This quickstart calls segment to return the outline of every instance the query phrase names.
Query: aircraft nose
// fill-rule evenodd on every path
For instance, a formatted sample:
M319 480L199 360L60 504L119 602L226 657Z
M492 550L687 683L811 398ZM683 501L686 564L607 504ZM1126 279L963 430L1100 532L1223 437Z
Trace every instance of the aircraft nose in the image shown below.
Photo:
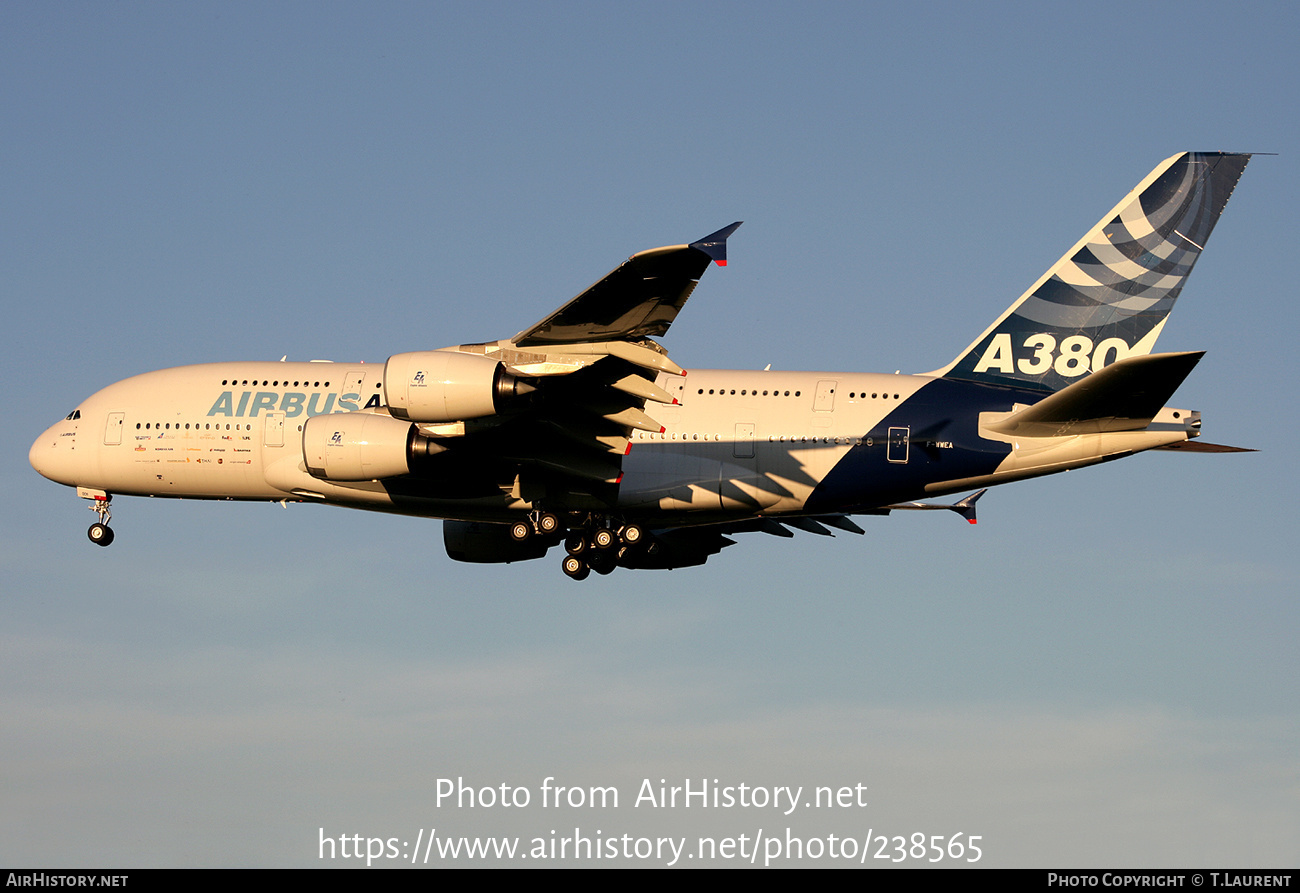
M75 485L73 443L76 434L64 438L63 424L57 424L46 431L34 442L29 452L29 462L36 471L48 479L66 485ZM64 440L70 442L65 445Z

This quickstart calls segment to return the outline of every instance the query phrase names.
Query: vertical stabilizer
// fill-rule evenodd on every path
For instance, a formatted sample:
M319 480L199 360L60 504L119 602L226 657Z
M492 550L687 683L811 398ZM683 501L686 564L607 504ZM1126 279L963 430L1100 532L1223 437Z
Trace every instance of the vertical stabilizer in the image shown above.
M1124 357L1149 354L1177 297L1251 156L1245 154L1183 153L1165 160L1075 245L958 358L932 375L1052 391L1057 390Z

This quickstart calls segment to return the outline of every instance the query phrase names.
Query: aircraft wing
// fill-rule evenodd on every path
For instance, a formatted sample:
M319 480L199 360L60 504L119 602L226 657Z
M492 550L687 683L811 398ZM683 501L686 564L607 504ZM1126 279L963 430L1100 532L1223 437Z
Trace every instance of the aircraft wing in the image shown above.
M711 261L726 265L726 239L741 225L739 221L688 245L670 246L639 252L549 316L511 339L519 348L607 341L634 341L646 337L664 335Z
M676 393L655 383L661 372L675 377L686 374L651 337L665 333L711 261L725 266L727 238L742 224L736 222L692 243L640 251L548 317L509 340L460 346L447 351L408 355L399 374L386 367L385 382L397 393L421 393L441 387L445 403L462 390L490 386L491 403L475 404L473 416L448 409L436 418L430 412L413 418L438 449L519 471L515 486L521 492L545 491L554 505L557 493L587 493L622 480L622 458L629 452L633 429L663 433L665 427L653 417L654 405L676 405ZM453 361L460 372L433 373L429 369L450 369ZM451 361L444 359L448 353L471 355ZM442 353L441 364L430 358Z

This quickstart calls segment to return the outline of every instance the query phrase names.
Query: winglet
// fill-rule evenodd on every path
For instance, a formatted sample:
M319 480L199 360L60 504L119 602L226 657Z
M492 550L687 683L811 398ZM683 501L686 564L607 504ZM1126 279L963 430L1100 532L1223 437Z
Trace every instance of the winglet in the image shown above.
M951 508L962 516L972 525L977 523L976 507L975 504L987 491L987 487L960 501Z
M690 243L690 247L702 251L719 266L727 266L726 247L726 240L744 221L738 221L702 238L696 242Z

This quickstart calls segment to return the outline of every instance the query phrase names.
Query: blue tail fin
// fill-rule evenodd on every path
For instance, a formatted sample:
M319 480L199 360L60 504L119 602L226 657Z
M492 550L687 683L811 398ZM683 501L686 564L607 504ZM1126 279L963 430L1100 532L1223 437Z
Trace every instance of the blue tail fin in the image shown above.
M1053 392L1121 358L1149 354L1179 293L1251 156L1245 154L1181 153L1162 162L963 353L935 375Z

